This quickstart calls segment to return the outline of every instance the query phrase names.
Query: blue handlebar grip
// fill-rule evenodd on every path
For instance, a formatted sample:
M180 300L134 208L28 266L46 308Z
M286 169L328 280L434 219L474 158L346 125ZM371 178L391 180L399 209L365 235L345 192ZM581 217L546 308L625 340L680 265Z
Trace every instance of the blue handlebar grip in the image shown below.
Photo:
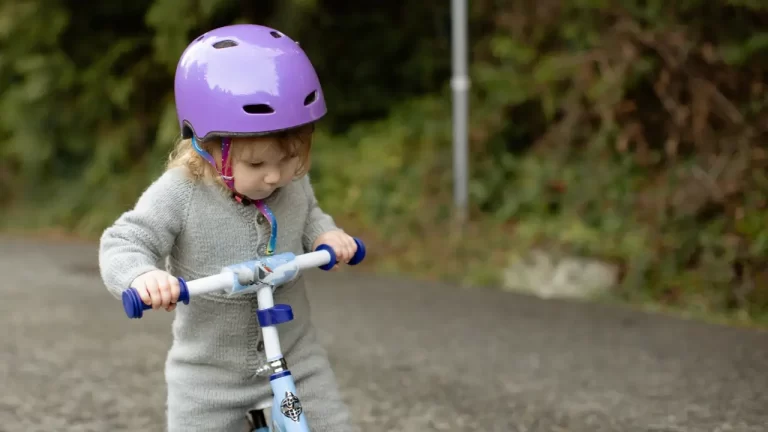
M364 258L366 254L366 250L363 242L359 238L354 238L354 240L357 245L357 249L354 255L348 264L351 265L356 265L360 263ZM337 264L337 260L336 255L332 248L326 244L322 244L316 248L315 251L324 250L328 251L331 257L330 261L326 264L318 268L326 271L330 270Z
M356 265L362 262L366 255L366 251L364 243L358 238L354 238L354 240L357 245L357 249L353 257L348 263L350 265Z
M322 266L319 266L320 269L327 271L332 269L336 265L337 261L336 255L333 249L329 246L325 244L322 244L316 248L314 251L325 250L330 254L330 259L328 263Z
M122 303L127 316L132 319L138 319L142 318L144 310L151 309L152 305L147 305L142 301L138 292L135 288L130 288L122 292ZM185 304L189 304L189 293L186 283L183 278L178 278L180 290L177 303L181 302Z

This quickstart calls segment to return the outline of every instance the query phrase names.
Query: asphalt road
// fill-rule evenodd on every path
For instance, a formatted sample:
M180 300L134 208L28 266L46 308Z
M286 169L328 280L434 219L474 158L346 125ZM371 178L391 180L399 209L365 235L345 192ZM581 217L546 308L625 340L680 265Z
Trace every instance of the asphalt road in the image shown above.
M365 432L480 431L484 432L713 431L768 431L768 334L677 320L599 305L540 300L506 293L384 279L346 272L330 274L317 271L311 274L312 311L355 419ZM1 239L0 254L0 432L67 431L162 431L165 394L162 368L170 340L171 313L151 312L141 320L127 320L120 304L99 284L95 245Z

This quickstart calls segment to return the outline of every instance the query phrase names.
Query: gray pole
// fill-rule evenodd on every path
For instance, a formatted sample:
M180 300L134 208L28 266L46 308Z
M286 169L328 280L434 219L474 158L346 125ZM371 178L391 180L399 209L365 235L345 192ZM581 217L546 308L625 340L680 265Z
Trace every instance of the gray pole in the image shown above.
M451 81L453 96L453 164L454 204L457 222L462 225L467 219L468 187L468 91L470 83L467 70L467 29L468 25L467 0L451 0L452 32L452 63L453 75Z

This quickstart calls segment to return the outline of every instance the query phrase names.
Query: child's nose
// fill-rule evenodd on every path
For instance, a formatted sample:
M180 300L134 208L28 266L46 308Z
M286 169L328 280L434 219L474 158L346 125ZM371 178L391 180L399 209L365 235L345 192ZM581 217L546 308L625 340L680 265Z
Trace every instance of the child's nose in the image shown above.
M280 178L280 174L278 170L271 170L265 175L264 182L271 185L276 184L279 182Z

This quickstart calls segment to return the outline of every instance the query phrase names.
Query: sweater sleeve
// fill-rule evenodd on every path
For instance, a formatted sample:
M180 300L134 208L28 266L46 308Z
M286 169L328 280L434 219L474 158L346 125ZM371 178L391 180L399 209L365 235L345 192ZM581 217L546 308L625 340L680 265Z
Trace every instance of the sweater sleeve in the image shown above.
M303 246L306 252L312 251L313 245L318 236L326 232L334 230L339 230L331 216L326 213L320 208L309 179L309 175L305 175L300 181L309 203L309 211L304 230L303 237Z
M127 289L134 279L142 274L157 268L157 263L170 254L176 238L183 229L194 186L193 179L187 178L185 169L177 168L166 172L149 186L142 194L133 208L120 216L115 223L104 231L100 239L99 264L102 279L110 293L119 298L123 290Z

